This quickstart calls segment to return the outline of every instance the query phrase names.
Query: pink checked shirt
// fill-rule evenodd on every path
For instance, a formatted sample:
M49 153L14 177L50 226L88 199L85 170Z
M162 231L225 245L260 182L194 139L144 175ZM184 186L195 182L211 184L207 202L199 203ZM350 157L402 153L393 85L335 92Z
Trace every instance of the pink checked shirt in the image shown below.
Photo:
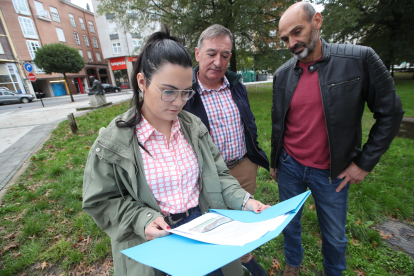
M146 180L164 215L182 213L189 209L198 206L199 190L198 180L199 174L199 170L197 158L191 146L185 137L180 125L178 118L173 122L171 131L170 142L168 143L164 134L160 133L153 127L149 123L144 117L136 127L136 133L138 141L149 151L150 155L140 147Z
M212 139L214 143L218 148L225 162L237 160L243 157L247 153L244 133L244 129L239 111L232 98L230 89L230 85L226 77L224 75L223 83L218 90L214 89L206 89L197 78L199 86L199 93L206 110L210 127Z

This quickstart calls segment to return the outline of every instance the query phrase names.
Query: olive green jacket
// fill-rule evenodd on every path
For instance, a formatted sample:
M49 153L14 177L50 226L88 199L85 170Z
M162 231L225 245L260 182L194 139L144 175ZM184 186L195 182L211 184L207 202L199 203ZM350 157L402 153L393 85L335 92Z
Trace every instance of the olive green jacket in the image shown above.
M115 123L120 118L126 121L135 114L135 107L114 119L106 128L102 128L90 151L85 169L83 187L83 209L93 218L97 225L111 237L115 275L123 276L130 275L165 275L161 272L124 256L120 251L146 242L145 227L155 219L162 216L161 210L146 181L142 159L134 128L118 128ZM207 212L209 208L222 209L230 208L240 210L246 193L240 186L236 179L229 175L229 171L218 150L212 141L207 129L199 118L185 111L181 111L178 116L183 132L196 154L200 170L200 176L198 181L200 190L199 205L203 213ZM232 276L242 274L241 263L237 260L223 268L224 274Z

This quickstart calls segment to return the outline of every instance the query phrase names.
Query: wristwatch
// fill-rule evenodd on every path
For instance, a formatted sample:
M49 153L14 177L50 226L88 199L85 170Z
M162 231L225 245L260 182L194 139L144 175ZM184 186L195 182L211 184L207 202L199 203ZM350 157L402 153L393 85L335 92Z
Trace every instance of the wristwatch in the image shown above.
M253 197L250 193L246 192L246 194L243 200L242 209L242 210L244 209L246 204L247 204L248 200L253 199L254 199L254 195Z

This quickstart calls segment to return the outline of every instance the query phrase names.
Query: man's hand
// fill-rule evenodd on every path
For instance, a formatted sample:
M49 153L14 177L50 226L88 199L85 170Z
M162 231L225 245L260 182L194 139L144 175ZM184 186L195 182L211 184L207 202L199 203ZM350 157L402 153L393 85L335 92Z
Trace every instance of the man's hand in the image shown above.
M146 239L149 241L154 239L157 238L169 235L169 232L163 231L165 230L169 230L172 228L164 221L163 217L159 217L154 220L146 227L145 231Z
M277 168L272 168L271 167L270 172L271 178L272 176L277 183Z
M354 184L354 183L358 184L367 176L368 172L360 168L353 162L337 177L341 178L345 178L344 179L338 187L337 186L336 192L340 192L345 185L349 182L350 184Z
M248 211L252 211L256 213L259 213L264 210L270 207L270 205L265 205L262 203L258 201L253 199L249 199L246 204L243 210Z

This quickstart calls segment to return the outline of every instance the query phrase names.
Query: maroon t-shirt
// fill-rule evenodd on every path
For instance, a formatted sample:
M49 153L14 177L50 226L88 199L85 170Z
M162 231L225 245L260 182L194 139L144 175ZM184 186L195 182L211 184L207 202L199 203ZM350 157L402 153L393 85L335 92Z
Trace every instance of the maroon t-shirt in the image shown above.
M303 68L303 72L295 91L286 117L286 127L284 141L284 147L288 154L295 158L302 165L319 169L330 169L330 158L329 145L325 119L317 70L311 73L309 72L308 67L317 61L310 63L306 63L298 62L298 66Z

